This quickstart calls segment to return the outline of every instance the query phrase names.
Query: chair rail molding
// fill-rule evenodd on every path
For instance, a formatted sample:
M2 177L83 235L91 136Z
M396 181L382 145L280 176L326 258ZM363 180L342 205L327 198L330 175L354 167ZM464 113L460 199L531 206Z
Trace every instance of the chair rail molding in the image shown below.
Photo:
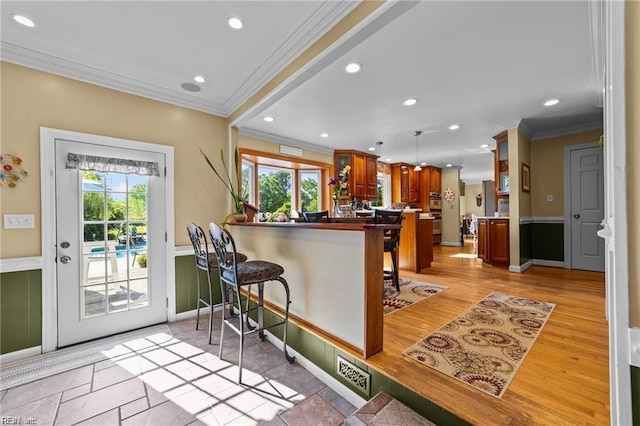
M0 273L19 272L23 271L38 270L42 269L42 256L36 256L34 257L26 257L14 258L0 259Z

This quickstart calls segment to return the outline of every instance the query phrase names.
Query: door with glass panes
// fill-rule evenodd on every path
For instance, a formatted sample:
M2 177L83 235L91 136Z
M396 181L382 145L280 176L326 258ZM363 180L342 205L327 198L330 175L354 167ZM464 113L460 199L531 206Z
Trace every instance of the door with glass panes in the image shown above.
M164 269L165 235L165 179L163 175L165 159L162 153L69 141L56 140L56 191L58 331L58 347L114 334L166 321L166 279Z

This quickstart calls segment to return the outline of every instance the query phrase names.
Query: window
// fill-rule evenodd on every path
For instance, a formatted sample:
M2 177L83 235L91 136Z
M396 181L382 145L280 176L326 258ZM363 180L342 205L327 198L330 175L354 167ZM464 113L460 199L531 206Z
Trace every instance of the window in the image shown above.
M247 194L247 200L251 205L256 205L256 197L254 189L255 163L244 160L242 162L242 194Z
M386 174L378 173L377 187L378 193L377 199L371 205L378 206L385 206L383 207L391 206L391 188L390 175Z
M259 208L260 212L284 212L290 214L292 207L292 192L294 177L293 170L258 165L258 180Z
M300 203L298 211L303 212L314 212L322 210L320 207L322 205L321 198L322 200L321 187L319 184L321 177L321 171L317 170L313 171L308 171L300 171L299 176L300 185L299 189L300 195L299 197Z

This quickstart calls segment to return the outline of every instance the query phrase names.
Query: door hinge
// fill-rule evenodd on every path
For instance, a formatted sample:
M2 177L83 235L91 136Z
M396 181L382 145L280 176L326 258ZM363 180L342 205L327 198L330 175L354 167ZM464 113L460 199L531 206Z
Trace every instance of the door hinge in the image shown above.
M169 241L168 240L168 235L166 231L165 232L165 242Z
M164 177L168 176L167 175L167 169L165 165L164 170Z
M169 305L169 300L170 299L166 298L166 306L168 309Z

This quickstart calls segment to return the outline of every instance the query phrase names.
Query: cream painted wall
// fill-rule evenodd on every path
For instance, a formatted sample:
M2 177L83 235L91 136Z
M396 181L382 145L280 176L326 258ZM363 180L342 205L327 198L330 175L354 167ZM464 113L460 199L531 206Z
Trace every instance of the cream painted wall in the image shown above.
M520 131L518 131L518 155L519 161L515 164L515 168L514 172L518 175L519 179L518 187L511 185L511 192L517 189L519 196L519 213L520 217L531 217L531 195L534 189L531 185L531 179L530 182L530 192L526 192L522 190L522 164L529 165L531 174L533 171L531 164L531 141ZM510 172L511 170L511 163L510 165Z
M518 153L519 145L519 129L508 129L508 149L509 171L509 184L510 188L509 201L509 222L510 244L510 266L520 266L520 236L519 227L520 213L518 208L520 201L520 174L518 170L520 161Z
M537 217L564 216L564 147L584 143L598 141L603 132L602 128L581 133L531 142L531 215ZM547 195L553 195L553 202L546 202Z
M460 223L461 219L460 212L460 189L459 185L460 179L460 169L456 167L442 169L441 181L442 183L442 234L441 236L443 245L452 244L460 244ZM455 193L455 197L452 203L447 202L444 198L444 193L450 187Z
M0 140L2 152L19 156L23 159L23 166L30 174L16 189L0 188L0 215L10 213L30 213L35 215L35 228L23 230L0 230L0 258L39 256L41 252L39 129L42 126L166 145L175 146L175 239L177 245L191 245L185 230L186 223L191 220L201 224L222 220L227 210L228 200L227 194L206 165L199 152L200 147L217 158L220 147L227 147L227 126L224 118L108 89L0 61L1 85Z
M638 219L640 215L640 171L638 165L640 161L640 82L638 78L640 74L640 1L628 1L625 3L626 9L626 131L627 143L627 201L628 235L629 279L630 295L629 299L630 317L630 324L635 327L640 327L640 266L638 260L640 256L640 227Z
M281 155L279 151L280 143L272 142L254 138L244 135L239 135L239 147L273 154ZM333 164L333 155L326 154L306 149L302 149L304 155L300 158L320 162L327 164Z
M465 202L464 208L461 208L461 214L475 214L479 216L484 216L484 206L485 200L483 196L481 207L478 207L476 203L476 197L478 194L482 194L483 184L474 184L472 185L466 185L464 198Z

